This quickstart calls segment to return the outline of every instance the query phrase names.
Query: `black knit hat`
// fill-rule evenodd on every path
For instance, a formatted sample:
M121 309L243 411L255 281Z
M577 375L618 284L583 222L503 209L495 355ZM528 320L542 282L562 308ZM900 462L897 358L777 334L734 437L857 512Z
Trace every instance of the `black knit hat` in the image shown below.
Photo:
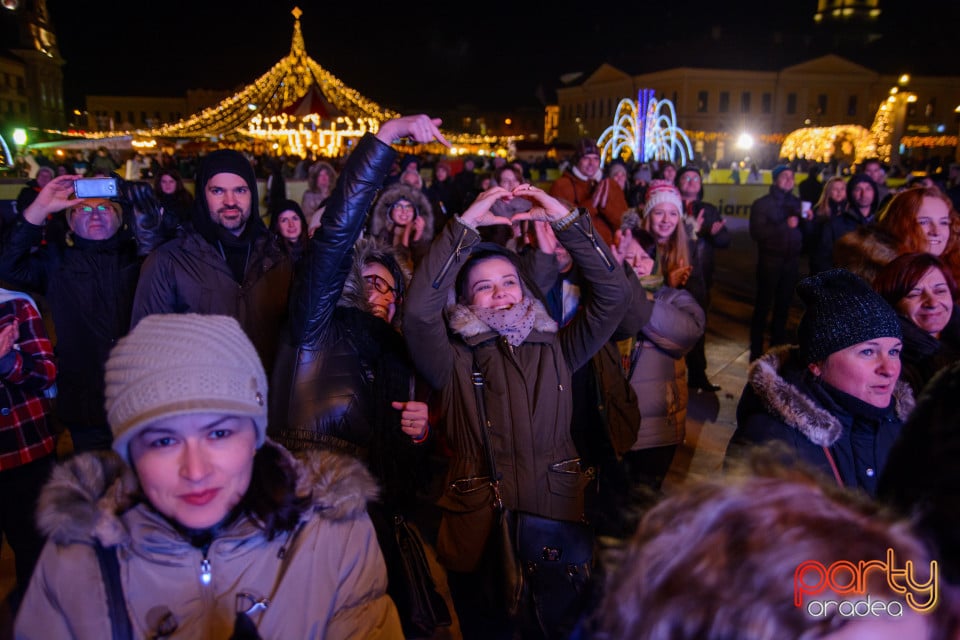
M805 364L822 361L829 355L859 343L883 337L902 338L900 324L894 310L858 276L844 269L832 269L804 279L797 285L797 293L806 306L798 328L799 354Z

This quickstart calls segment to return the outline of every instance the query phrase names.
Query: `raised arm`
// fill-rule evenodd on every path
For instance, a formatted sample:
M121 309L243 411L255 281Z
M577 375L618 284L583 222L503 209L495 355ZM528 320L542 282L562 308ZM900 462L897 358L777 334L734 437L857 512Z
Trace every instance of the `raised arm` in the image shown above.
M360 234L368 211L382 184L396 155L389 143L407 136L419 142L437 141L449 145L438 128L441 121L424 115L416 115L391 120L382 125L376 135L366 134L351 155L321 218L321 225L311 240L303 267L291 293L290 306L291 339L296 343L307 344L316 341L328 325L350 267L353 246Z
M462 215L451 220L431 246L429 251L416 270L408 291L404 308L403 331L412 358L418 370L431 386L437 389L444 387L449 380L453 369L452 347L448 338L443 313L453 292L458 271L470 255L470 249L481 241L476 228L492 224L510 224L510 219L496 216L489 210L493 203L504 197L510 197L510 192L500 187L495 187L480 194Z
M513 218L514 221L526 219L550 221L558 241L567 249L589 286L581 308L571 322L560 330L559 336L564 354L572 369L579 369L595 354L612 335L626 312L632 298L622 267L593 228L588 213L582 209L567 210L564 204L532 185L520 185L512 194L530 199L535 203L534 208Z

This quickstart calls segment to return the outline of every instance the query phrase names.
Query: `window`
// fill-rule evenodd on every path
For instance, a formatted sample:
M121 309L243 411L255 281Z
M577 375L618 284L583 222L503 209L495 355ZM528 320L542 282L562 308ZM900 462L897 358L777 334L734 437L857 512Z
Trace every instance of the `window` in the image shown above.
M858 99L857 95L852 95L848 97L847 114L849 116L856 116L857 112L857 107Z
M926 105L924 113L927 118L930 118L934 117L936 110L936 97L932 97Z
M797 110L797 93L789 93L787 96L787 101L786 110L787 114L796 114Z
M708 111L708 91L699 91L697 98L697 109L696 107L698 113L704 113Z
M729 103L730 97L729 92L720 92L719 99L719 113L727 113L729 110Z
M772 94L768 92L764 92L761 97L761 109L762 113L767 114L772 114Z
M742 92L741 97L741 113L749 113L751 108L751 94L748 92Z
M817 98L817 115L825 115L827 111L827 94L819 94Z
M135 121L134 112L132 111L128 111L127 118L127 122L132 125Z
M678 103L678 94L675 90L672 94L671 102L676 106Z

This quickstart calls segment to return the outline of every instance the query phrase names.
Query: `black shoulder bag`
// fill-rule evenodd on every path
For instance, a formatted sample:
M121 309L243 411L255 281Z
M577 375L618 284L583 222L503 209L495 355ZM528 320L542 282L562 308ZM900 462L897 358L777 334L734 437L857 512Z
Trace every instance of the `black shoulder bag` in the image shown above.
M526 601L530 600L541 632L547 637L567 637L575 626L589 599L593 557L593 535L589 527L583 523L558 520L524 512L514 512L504 506L500 491L500 481L488 433L491 426L487 416L484 395L484 378L474 355L472 381L475 391L482 441L487 454L494 509L497 515L488 545L497 579L502 586L506 609L511 617L522 619L521 612Z

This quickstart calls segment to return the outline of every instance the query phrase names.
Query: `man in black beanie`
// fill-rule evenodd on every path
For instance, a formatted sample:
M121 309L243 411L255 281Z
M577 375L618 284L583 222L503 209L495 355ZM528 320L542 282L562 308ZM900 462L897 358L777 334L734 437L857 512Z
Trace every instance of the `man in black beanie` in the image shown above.
M252 167L243 155L233 150L224 149L212 152L202 160L196 179L196 195L192 229L186 230L149 256L142 269L134 301L131 328L145 316L158 313L192 313L226 315L236 318L255 346L269 375L276 353L281 325L286 317L288 296L294 268L288 254L282 250L277 239L270 234L259 215L257 182Z

